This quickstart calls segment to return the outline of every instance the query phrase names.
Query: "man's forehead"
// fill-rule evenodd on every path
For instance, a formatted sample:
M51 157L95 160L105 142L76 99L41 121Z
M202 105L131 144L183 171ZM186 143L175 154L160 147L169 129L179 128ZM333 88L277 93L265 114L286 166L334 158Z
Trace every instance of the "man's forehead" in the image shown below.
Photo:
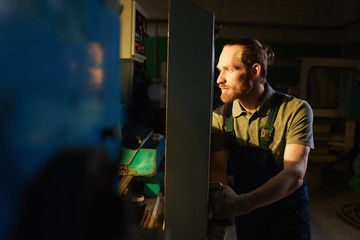
M243 50L243 46L237 45L225 45L223 49L222 53L232 56L236 56L241 57L241 54Z
M242 46L236 45L226 45L221 52L219 60L218 65L226 65L230 63L234 64L235 63L241 63L241 56L243 48Z

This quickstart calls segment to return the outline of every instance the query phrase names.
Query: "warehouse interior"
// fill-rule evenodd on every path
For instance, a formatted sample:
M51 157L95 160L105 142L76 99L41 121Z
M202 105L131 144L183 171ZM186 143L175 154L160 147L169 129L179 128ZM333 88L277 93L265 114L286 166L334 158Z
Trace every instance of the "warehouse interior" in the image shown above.
M26 4L19 0L4 0L0 5L0 28L5 34L0 40L4 55L0 62L4 70L1 77L0 110L3 114L0 124L1 154L4 160L0 164L0 199L0 239L20 239L31 236L41 239L130 239L178 240L206 238L210 124L211 112L222 104L215 68L223 46L230 41L242 37L256 38L275 52L275 60L269 68L267 81L274 89L307 100L314 110L314 149L310 152L306 176L310 199L311 239L359 239L360 232L360 0L297 0L293 1L277 0L82 0L77 3L70 0L29 0ZM227 240L236 239L235 228L230 226L226 236Z
M306 94L301 88L302 82L307 80L309 72L304 72L304 65L313 60L314 66L319 65L321 60L334 59L341 65L341 61L354 60L354 68L359 69L360 39L360 25L359 2L355 0L343 1L327 1L323 0L309 1L265 1L261 0L249 1L231 1L195 0L196 3L214 13L215 19L215 63L223 46L227 41L241 37L252 37L258 39L272 48L275 53L275 61L269 69L268 81L274 89L298 96L307 99L313 107L320 107L320 95L309 100L311 94ZM307 176L307 182L310 193L311 230L313 239L357 239L359 235L359 228L346 222L341 212L345 206L353 204L358 207L360 195L349 183L355 174L353 166L359 151L359 130L358 117L346 117L341 120L335 115L316 112L314 124L315 148L310 154ZM166 60L166 37L168 33L168 2L163 0L152 1L138 0L149 13L149 44L156 45L157 52L153 53L156 57L158 66L149 63L148 76L161 77L161 62ZM322 91L326 92L328 102L340 98L345 98L352 93L343 92L338 95L328 88L331 84L329 78L323 76L326 80L317 86L316 94L322 95ZM218 88L214 85L214 108L221 104L218 97ZM351 102L349 107L355 111L359 111L358 106L360 98ZM228 234L227 239L235 239L235 233L233 229Z

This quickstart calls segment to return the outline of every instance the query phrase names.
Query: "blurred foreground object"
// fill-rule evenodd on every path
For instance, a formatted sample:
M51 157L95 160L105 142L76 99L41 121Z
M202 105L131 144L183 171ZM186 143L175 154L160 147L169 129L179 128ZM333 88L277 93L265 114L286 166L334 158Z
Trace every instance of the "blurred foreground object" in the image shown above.
M120 199L112 186L116 177L116 167L108 158L105 152L100 149L77 149L63 149L56 154L49 163L37 177L33 184L29 188L22 204L20 217L15 230L14 240L27 239L87 239L125 239L128 215L124 204L124 200Z
M0 4L0 27L2 34L0 39L1 53L0 63L1 67L0 84L0 159L0 239L8 239L14 228L15 218L19 215L18 211L23 204L22 197L37 180L41 172L63 148L80 149L101 149L114 164L119 157L121 144L119 103L120 99L119 22L118 13L121 7L114 1L88 0L73 1L69 0L31 0L27 1L13 0L3 0ZM70 156L75 162L56 163L71 169L79 164L74 156ZM63 170L53 168L53 174L62 176L64 180L77 174L65 175ZM50 185L38 191L45 196L48 191L56 189L56 185L52 186ZM79 194L73 201L85 202L93 200ZM83 162L79 170L78 175L92 163ZM71 187L78 186L81 176L80 174ZM57 223L58 219L53 219L48 222ZM45 208L53 203L46 202ZM60 158L67 162L69 158ZM42 199L41 195L33 197ZM100 175L104 174L98 169Z

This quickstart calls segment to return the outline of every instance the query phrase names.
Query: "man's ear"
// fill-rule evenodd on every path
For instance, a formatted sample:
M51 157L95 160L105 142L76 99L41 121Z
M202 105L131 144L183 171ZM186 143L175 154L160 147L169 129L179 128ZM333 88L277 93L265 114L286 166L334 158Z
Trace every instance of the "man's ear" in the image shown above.
M253 79L257 79L259 76L261 71L261 67L260 64L256 63L251 67L251 71L252 77Z

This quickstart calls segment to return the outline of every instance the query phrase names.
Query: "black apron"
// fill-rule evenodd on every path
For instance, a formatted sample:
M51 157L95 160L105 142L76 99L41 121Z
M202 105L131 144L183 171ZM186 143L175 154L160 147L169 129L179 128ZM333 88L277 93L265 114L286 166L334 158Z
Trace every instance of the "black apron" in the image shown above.
M235 223L237 235L237 239L275 239L294 240L311 239L309 220L308 193L305 180L303 185L289 196L281 200L267 206L259 208L243 216L239 216L235 218ZM261 135L260 143L260 147L244 147L237 145L233 128L232 104L228 105L227 119L225 128L227 133L227 138L229 149L229 166L233 176L235 190L237 194L249 192L259 187L281 171L277 165L271 152L268 148L273 130L273 126L282 97L281 93L275 92L271 108L268 119Z

